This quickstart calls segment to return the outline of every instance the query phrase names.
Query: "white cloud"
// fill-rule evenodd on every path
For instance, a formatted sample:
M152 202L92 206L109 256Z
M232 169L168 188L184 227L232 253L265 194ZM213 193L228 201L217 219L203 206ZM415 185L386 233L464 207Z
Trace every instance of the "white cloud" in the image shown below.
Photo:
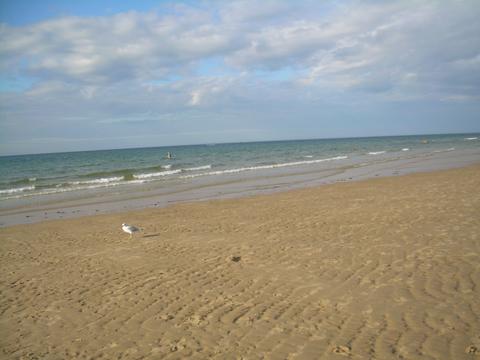
M477 101L480 90L480 7L475 0L455 1L431 1L402 0L385 2L371 1L321 2L310 0L295 2L269 1L264 2L246 1L220 2L208 1L196 7L176 4L164 11L142 13L133 12L101 17L64 17L20 27L0 25L0 77L29 80L32 85L27 89L0 92L0 133L18 135L12 124L34 130L47 133L54 124L59 130L73 113L84 120L75 123L87 133L97 124L117 126L131 122L153 121L164 123L169 114L182 114L186 119L193 110L204 111L203 120L215 114L254 112L274 114L277 107L302 108L307 114L318 110L318 104L380 103L384 101L418 101L423 100L462 103ZM281 81L265 74L282 73L287 68L290 75ZM224 116L225 122L233 126L234 117ZM182 123L180 115L168 123Z
M399 1L386 3L354 1L328 9L309 1L297 6L285 2L267 1L259 5L247 0L228 3L210 3L211 8L201 9L177 5L171 14L129 12L108 17L87 18L65 17L23 27L2 26L0 33L3 40L0 46L3 72L35 77L39 81L59 81L97 86L108 86L117 82L159 80L176 74L182 77L195 75L196 63L212 57L219 57L238 71L257 69L276 70L288 66L308 74L302 81L310 84L316 81L339 89L371 83L375 77L383 77L394 84L404 82L407 74L414 73L429 86L436 86L436 82L444 80L434 68L440 68L454 75L478 67L478 35L480 28L474 20L480 12L474 1L450 2L433 2Z
M201 100L201 95L200 91L193 91L191 94L191 98L189 102L190 105L193 106L199 105Z
M100 18L80 18L72 17L53 20L20 28L3 26L2 35L3 41L0 50L7 73L13 71L13 67L23 66L23 70L34 76L45 79L60 79L88 83L101 83L106 84L127 79L131 80L153 76L170 71L222 51L232 45L230 35L209 24L208 18L200 24L180 13L174 22L168 17L151 14L126 13L110 17ZM195 19L195 14L188 14Z

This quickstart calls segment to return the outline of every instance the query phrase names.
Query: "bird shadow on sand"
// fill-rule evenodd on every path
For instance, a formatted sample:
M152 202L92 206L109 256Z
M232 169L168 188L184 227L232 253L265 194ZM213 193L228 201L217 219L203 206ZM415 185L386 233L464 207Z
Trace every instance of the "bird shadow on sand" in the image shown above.
M146 234L141 237L145 238L156 237L160 235L160 233L156 233L154 234Z

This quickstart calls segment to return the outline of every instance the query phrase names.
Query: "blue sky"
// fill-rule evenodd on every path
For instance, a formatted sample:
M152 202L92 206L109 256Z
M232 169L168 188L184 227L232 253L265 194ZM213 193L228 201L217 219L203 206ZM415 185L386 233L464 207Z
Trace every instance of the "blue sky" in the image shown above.
M11 154L220 142L458 132L480 132L480 6L477 1L352 0L348 1L200 1L2 1L0 8L0 155Z
M84 17L107 16L130 11L137 11L141 12L152 11L160 11L165 5L174 4L172 1L146 0L140 1L133 0L129 1L125 0L120 1L116 0L100 0L85 0L81 1L71 0L46 0L38 1L24 0L8 1L2 0L0 3L0 21L9 25L20 26L28 25L37 22L44 21L67 16L79 16ZM183 1L182 3L195 6L194 2Z

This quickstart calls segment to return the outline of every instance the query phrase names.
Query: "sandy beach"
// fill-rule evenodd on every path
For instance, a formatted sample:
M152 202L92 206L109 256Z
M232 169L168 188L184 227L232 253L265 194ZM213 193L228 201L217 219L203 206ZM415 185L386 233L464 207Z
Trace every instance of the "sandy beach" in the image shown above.
M480 359L480 165L456 169L334 184L238 199L227 199L175 205L164 208L50 221L0 228L1 311L0 326L0 357L6 359L406 359ZM124 221L144 229L132 238L120 230Z

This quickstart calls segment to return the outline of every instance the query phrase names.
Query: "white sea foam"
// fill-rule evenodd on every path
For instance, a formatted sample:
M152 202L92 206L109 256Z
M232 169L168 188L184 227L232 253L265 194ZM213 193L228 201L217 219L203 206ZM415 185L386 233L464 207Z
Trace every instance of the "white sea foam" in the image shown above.
M104 184L108 183L117 182L123 180L123 177L111 177L107 178L101 178L90 180L78 181L74 181L67 183L70 185L77 185L100 184Z
M238 173L247 171L251 171L269 169L279 168L292 166L312 164L330 161L347 159L347 156L337 156L337 157L322 159L301 161L285 163L266 165L255 166L223 170L213 171L203 173L187 175L179 177L184 179L188 178L193 178L201 176L205 176L218 175Z
M211 169L212 165L204 165L206 166L201 166L189 168L185 168L184 170L187 171L197 171Z
M189 168L171 170L159 172L149 173L140 174L132 176L136 179L148 179L157 177L161 177L178 174L184 171L195 171L206 170L211 169L211 165L207 165L203 166ZM172 166L170 165L166 165L170 168Z
M408 151L411 149L407 148L402 148L402 151Z
M46 190L43 192L39 192L36 194L49 194L51 193L62 192L80 190L84 190L100 188L107 187L116 186L126 184L141 184L147 182L147 180L135 180L123 181L123 177L118 177L119 180L114 182L114 181L99 183L91 183L83 182L78 186L63 188L59 190Z
M131 180L125 183L128 184L142 184L150 181L148 180Z
M163 177L165 176L177 174L181 172L183 170L179 169L175 169L177 170L171 170L159 172L151 173L147 173L135 175L132 176L136 179L146 179L154 177Z
M386 153L386 151L380 151L376 152L369 152L368 155L377 155Z
M162 166L160 166L164 169L168 169L166 170L171 169L172 165L170 164Z
M308 158L313 158L313 155L306 155L303 157Z
M148 181L146 180L132 180L128 181L108 182L87 185L85 183L85 182L81 185L66 187L62 187L62 184L55 185L55 188L46 189L34 192L25 193L21 194L15 193L9 193L14 196L3 197L4 200L13 199L31 196L46 195L83 190L88 190L116 186L126 184L142 184ZM27 188L33 188L30 190L35 190L34 186ZM71 185L73 183L68 183ZM0 190L0 194L2 193Z
M479 138L477 137L471 137L467 138L465 138L463 139L469 141L473 140L477 140Z
M0 195L3 194L13 194L22 192L35 190L35 186L27 186L25 187L18 188L14 188L8 189L0 190Z
M456 149L453 147L451 148L446 149L438 150L433 151L433 153L437 153L446 152L453 151Z

